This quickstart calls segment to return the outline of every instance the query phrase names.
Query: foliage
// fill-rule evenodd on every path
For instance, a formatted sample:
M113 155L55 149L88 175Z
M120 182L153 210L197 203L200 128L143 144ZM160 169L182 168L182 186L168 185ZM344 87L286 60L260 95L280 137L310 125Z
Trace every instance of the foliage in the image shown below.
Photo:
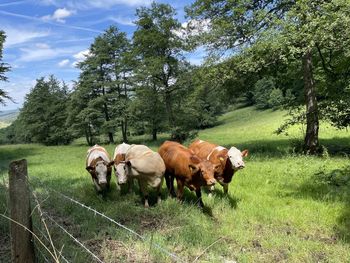
M127 141L127 130L129 115L129 93L131 88L130 75L132 61L130 58L130 44L125 33L120 32L116 27L112 26L101 35L98 36L90 47L89 53L84 61L79 64L79 67L82 71L80 75L79 80L74 89L70 106L71 112L68 122L77 136L84 134L89 145L96 143L96 136L103 134L107 134L110 143L114 142L114 133L119 126L122 131L124 141Z
M202 33L201 42L213 50L231 51L232 56L242 58L243 62L242 67L253 75L259 73L260 77L269 76L275 71L272 76L281 77L291 72L289 65L295 66L298 61L301 68L294 80L303 79L303 85L297 86L304 88L306 111L307 130L305 134L305 152L314 153L318 146L318 127L319 111L316 99L331 100L335 105L339 100L332 100L332 94L338 94L334 97L339 97L340 92L333 93L335 88L342 92L348 86L350 69L348 56L349 32L346 28L350 25L349 13L350 9L350 2L345 0L331 1L258 1L254 2L248 1L230 1L222 0L216 1L198 0L187 9L187 13L194 19L210 21L210 29ZM293 98L298 99L303 92L289 92L288 99ZM343 118L344 111L340 111L338 115L334 115L333 120ZM288 101L288 104L294 107L296 103ZM285 88L293 90L293 85ZM344 108L340 104L338 108ZM288 77L289 81L294 79Z
M174 109L174 104L178 103L175 98L179 98L178 94L182 94L184 87L177 84L179 78L186 71L187 67L182 54L184 46L183 40L175 33L181 26L178 20L174 18L176 14L174 9L169 4L158 4L153 2L150 7L142 7L136 10L137 19L136 22L137 28L133 35L133 52L137 62L134 72L136 80L141 83L142 89L147 88L154 92L155 99L164 103L167 120L167 126L172 127L176 126L176 120L177 110ZM156 135L158 127L153 124L152 130ZM152 115L157 114L153 111L147 111L151 115L147 119L153 118Z
M7 64L2 61L3 57L3 45L5 41L6 37L5 33L4 32L0 30L0 81L6 81L7 79L7 78L4 74L10 70L10 68ZM4 105L5 104L5 100L3 99L11 99L11 98L7 93L7 92L2 89L0 89L0 104Z
M67 110L69 94L67 86L63 83L61 84L54 76L50 76L47 81L43 78L37 79L36 85L32 89L29 94L26 95L24 104L16 121L11 126L7 128L7 139L11 142L36 142L48 145L68 144L72 141L72 136L69 132L65 123L68 114Z

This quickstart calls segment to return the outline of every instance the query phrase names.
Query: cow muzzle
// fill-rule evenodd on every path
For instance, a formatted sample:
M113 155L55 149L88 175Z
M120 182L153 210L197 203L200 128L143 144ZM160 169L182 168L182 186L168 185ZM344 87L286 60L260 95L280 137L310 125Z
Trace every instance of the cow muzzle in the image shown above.
M207 185L210 186L214 185L216 183L216 179L212 178L214 179L211 179L207 181Z
M98 183L101 188L101 189L105 189L107 186L107 181L105 180L99 180Z

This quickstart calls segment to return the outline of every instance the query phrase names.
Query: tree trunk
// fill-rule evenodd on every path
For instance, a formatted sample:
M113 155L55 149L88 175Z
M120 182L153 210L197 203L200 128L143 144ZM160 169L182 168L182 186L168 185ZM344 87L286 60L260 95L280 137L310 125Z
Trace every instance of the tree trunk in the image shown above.
M306 106L306 112L307 126L303 149L304 149L304 153L311 154L316 154L319 147L319 142L318 138L319 126L318 109L316 96L315 85L313 77L312 66L312 57L311 50L308 50L303 57L303 74L305 94Z
M104 106L105 120L108 122L110 119L108 112L107 104L105 103L103 104ZM108 132L109 142L110 143L114 143L113 133L112 132Z
M127 118L125 117L121 124L122 132L123 142L127 143L128 142L127 133Z
M90 125L89 126L88 124L87 129L85 129L85 134L88 145L91 146L93 145L93 138Z
M170 126L171 127L173 128L175 124L175 121L172 109L172 107L171 94L167 91L165 91L165 104L168 117L168 119Z
M154 128L152 130L152 140L155 141L157 140L157 130L158 129Z

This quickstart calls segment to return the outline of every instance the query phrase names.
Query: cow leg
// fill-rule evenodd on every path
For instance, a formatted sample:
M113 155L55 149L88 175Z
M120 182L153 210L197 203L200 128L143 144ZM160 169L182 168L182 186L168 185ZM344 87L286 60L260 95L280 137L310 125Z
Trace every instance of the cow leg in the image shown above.
M184 183L179 179L177 179L177 196L178 200L182 201L183 197L184 189Z
M149 207L148 198L148 194L147 187L146 183L142 180L139 179L138 181L140 190L143 196L144 200L144 207L147 208Z
M197 190L196 188L196 195L198 199L198 206L201 208L205 207L204 206L202 199L201 190L199 187Z
M209 186L208 189L209 192L208 197L210 197L210 199L213 195L213 192L215 188L215 186L213 185L211 186Z
M134 179L132 178L128 178L128 182L127 180L128 186L128 192L129 194L132 193L132 188L134 184Z
M96 191L100 193L102 190L100 186L98 184L96 180L96 179L93 178L93 182L95 186Z
M228 185L226 182L224 185L223 183L224 194L228 194Z
M176 197L175 191L174 188L174 176L172 174L166 173L165 174L166 184L169 192L172 197Z
M111 171L108 171L107 174L107 187L106 185L108 191L110 188L111 173Z
M157 204L160 204L161 202L161 190L163 182L163 178L162 177L161 182L157 188Z

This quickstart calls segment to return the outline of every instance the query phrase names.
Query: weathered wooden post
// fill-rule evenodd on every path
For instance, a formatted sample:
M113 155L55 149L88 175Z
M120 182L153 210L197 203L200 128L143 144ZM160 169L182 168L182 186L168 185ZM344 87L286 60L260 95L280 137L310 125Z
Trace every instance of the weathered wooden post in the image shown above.
M30 194L28 184L27 162L24 158L23 160L15 161L11 162L9 166L9 185L10 207L10 216L15 222L11 222L10 228L11 240L11 248L12 262L19 263L25 262L28 263L35 263L34 245L32 241L32 234L23 227L19 225L20 224L32 231L32 225L30 201Z

